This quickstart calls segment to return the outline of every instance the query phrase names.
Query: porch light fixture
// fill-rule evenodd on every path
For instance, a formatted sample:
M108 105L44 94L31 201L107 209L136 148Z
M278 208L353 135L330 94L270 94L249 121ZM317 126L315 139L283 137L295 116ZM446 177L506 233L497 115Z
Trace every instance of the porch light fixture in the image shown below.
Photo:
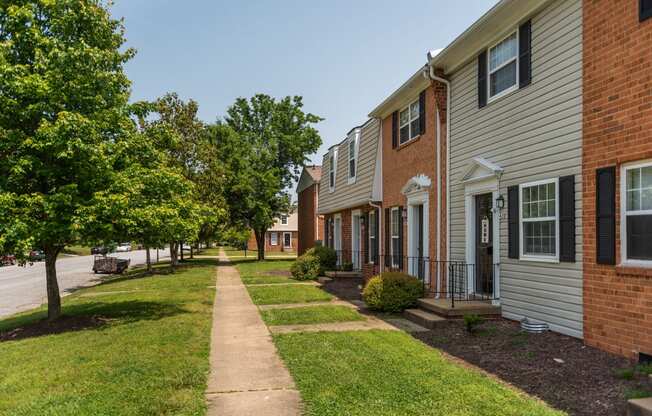
M407 220L408 214L407 209L403 209L402 212L402 216L403 220Z
M500 195L496 198L496 207L500 210L504 209L505 205L505 200L502 194L498 194Z

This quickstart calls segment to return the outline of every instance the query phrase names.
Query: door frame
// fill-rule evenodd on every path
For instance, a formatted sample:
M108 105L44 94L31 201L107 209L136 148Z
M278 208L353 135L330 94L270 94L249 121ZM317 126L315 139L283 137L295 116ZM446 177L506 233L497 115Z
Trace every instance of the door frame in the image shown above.
M292 232L283 232L283 248L286 249L292 249ZM285 238L288 234L289 236L289 240L290 244L289 245L285 245Z
M500 194L498 180L496 177L489 177L478 181L474 181L465 185L465 215L466 263L475 265L476 261L476 207L475 196L492 193L493 225L493 265L500 264L500 213L496 206L496 200ZM494 283L493 304L500 305L500 266L494 269ZM472 289L475 285L476 274L474 273L467 276L467 294L471 294Z
M429 230L429 195L428 191L421 191L421 192L410 194L407 198L407 226L408 258L416 258L418 255L418 239L420 234L417 226L418 208L421 204L423 207L423 223L421 224L423 252L423 259L429 258L429 241L430 237ZM408 262L408 273L416 277L418 273L418 266L412 262ZM425 284L430 282L429 267L424 267L423 277Z
M361 233L362 228L361 223L362 214L360 209L356 209L351 212L351 261L355 270L362 268L361 255L362 240ZM355 226L357 220L357 232L356 234ZM357 247L355 246L357 241Z

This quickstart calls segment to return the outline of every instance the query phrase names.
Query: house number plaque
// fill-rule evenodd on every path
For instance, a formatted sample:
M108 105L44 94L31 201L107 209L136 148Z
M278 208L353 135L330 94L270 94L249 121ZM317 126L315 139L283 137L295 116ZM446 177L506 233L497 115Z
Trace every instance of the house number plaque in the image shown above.
M489 242L489 221L488 217L485 216L481 221L481 243L484 244L488 244Z

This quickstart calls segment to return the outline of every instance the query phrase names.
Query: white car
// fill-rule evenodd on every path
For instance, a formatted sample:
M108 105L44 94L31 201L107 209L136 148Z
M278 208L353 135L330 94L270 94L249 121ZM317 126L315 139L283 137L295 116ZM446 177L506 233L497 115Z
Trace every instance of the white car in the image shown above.
M122 243L118 245L116 249L116 252L129 252L132 250L131 245L130 243Z

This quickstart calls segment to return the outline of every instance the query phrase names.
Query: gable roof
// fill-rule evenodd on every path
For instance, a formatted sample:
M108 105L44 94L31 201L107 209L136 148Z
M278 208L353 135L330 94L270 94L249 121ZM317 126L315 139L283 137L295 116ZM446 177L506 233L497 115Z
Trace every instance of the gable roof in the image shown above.
M320 183L322 170L322 167L317 165L313 165L311 166L304 166L297 185L296 192L297 194L301 192L312 185Z

